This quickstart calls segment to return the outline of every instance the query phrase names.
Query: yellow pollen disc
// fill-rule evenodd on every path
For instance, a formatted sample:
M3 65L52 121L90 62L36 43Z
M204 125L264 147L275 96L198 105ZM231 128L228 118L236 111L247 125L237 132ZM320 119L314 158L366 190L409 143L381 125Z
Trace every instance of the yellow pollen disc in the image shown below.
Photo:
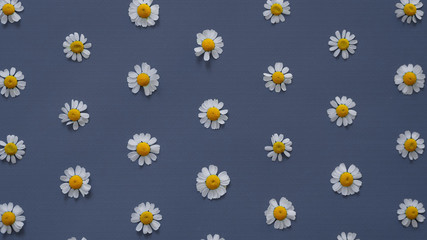
M272 78L273 82L277 84L281 84L284 80L284 74L281 72L275 72L274 74L273 72Z
M415 15L417 10L416 6L414 4L408 3L410 4L406 4L404 7L404 11L406 15L411 16Z
M69 184L72 189L80 189L81 185L82 187L83 182L82 178L80 176L76 175L75 175L71 177L69 181Z
M10 212L6 212L2 215L2 219L1 220L4 225L9 226L11 226L14 222L15 224L16 217L14 213Z
M207 116L209 120L214 121L218 120L220 116L220 112L218 108L214 107L210 107L212 108L209 108L207 112Z
M341 174L340 178L340 182L342 186L347 187L351 186L353 183L353 178L352 174L351 174L347 172L343 172L345 173Z
M141 86L143 87L148 85L150 81L150 79L149 75L145 73L142 73L137 76L137 83Z
M283 7L280 4L276 3L277 4L273 4L271 7L271 12L272 14L278 16L276 15L280 15L283 11Z
M285 150L285 144L282 142L275 142L273 146L273 149L275 153L279 154L284 152Z
M203 40L202 44L202 48L207 52L211 51L215 48L215 44L213 40L209 38L208 38L204 40Z
M2 9L2 10L4 14L10 16L8 15L12 15L15 11L15 7L11 4L8 3L4 5Z
M75 53L80 53L84 50L84 46L82 42L80 41L75 41L71 43L70 46L71 51Z
M148 18L151 14L151 10L150 6L149 6L146 4L142 4L138 6L137 11L138 15L142 18Z
M416 219L416 218L418 215L418 209L415 207L411 206L407 208L405 213L408 219L412 220Z
M348 49L349 45L349 41L347 39L343 38L341 39L339 39L337 46L340 48L338 49L344 50Z
M80 118L80 111L76 109L71 109L68 113L68 118L72 121L78 121Z
M17 149L18 150L16 145L13 143L8 143L4 148L5 153L9 155L13 155L17 153Z
M285 219L287 215L287 211L286 208L282 207L283 206L279 206L274 209L273 214L276 219L280 221Z
M149 144L145 143L146 142L142 142L138 144L136 150L139 155L143 156L147 156L150 152L150 148Z
M218 176L216 175L210 175L206 180L206 186L211 190L217 189L220 185L220 180Z
M16 77L12 76L7 76L4 80L4 84L7 88L11 89L16 87L18 82L17 81Z
M336 108L336 112L339 117L343 117L342 118L347 116L349 111L348 107L346 105L342 104L340 105Z
M404 83L407 85L411 86L415 84L417 80L417 79L416 75L412 72L408 72L404 74L403 79Z
M404 144L404 148L409 152L411 152L415 151L417 147L417 143L416 140L412 139L407 139Z
M153 214L151 212L147 211L143 212L140 216L140 220L143 224L147 225L150 224L153 220Z

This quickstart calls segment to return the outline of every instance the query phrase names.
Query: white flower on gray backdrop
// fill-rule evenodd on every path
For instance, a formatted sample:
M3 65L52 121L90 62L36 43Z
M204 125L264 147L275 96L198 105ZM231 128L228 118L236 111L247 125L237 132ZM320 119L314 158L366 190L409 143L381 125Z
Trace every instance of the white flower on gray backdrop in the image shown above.
M0 160L5 160L8 162L12 162L10 163L15 164L17 159L19 160L22 159L22 158L25 153L25 149L26 147L23 140L18 140L18 136L12 135L7 135L7 142L6 142L0 140Z
M341 52L342 59L347 59L349 58L349 54L354 54L357 47L356 44L359 42L355 39L355 35L350 33L349 31L343 30L341 34L339 31L335 31L335 36L330 36L330 40L328 43L330 47L329 50L334 53L333 54L334 57L338 57Z
M89 121L89 114L84 112L87 108L87 105L85 104L81 101L75 100L71 100L71 106L67 103L65 103L65 107L62 107L61 109L63 113L59 114L59 118L60 118L62 123L66 123L66 125L71 125L72 123L73 130L77 130L79 126L85 126Z
M206 29L201 33L197 33L196 38L197 36L197 44L201 46L194 48L195 54L198 57L204 54L204 61L209 61L210 57L211 53L214 59L218 59L220 54L223 52L222 47L224 47L224 44L221 36L218 36L218 34L215 30L211 29Z
M11 234L13 229L14 232L19 232L22 228L24 226L24 222L26 219L24 215L21 215L25 212L24 211L19 205L15 205L11 202L7 203L9 204L4 203L0 205L0 213L1 217L0 226L0 232L3 234L8 233L6 234Z
M398 85L398 90L402 92L402 93L406 95L410 95L414 92L418 93L424 86L425 82L425 74L423 74L423 70L422 70L421 66L417 65L414 66L411 64L407 65L403 65L397 69L397 75L395 75L394 80L395 84Z
M156 231L158 230L161 224L158 222L163 219L162 218L159 208L156 208L154 203L145 202L147 203L141 203L137 206L134 209L135 212L131 214L131 222L133 223L137 223L136 230L136 231L140 232L139 231L143 230L143 234L151 234L153 230Z
M228 111L227 109L223 109L224 103L217 100L219 99L207 99L209 100L205 100L199 108L200 114L199 112L198 116L200 119L200 123L203 124L205 128L219 129L221 125L225 124L225 123L228 119L227 115Z
M129 4L128 13L128 14L131 20L131 22L135 23L136 26L148 27L149 26L154 26L156 21L159 19L159 5L155 4L156 5L152 5L153 0L134 0Z
M127 148L132 151L128 153L128 158L133 162L138 159L138 163L140 166L147 165L151 165L152 162L157 160L157 154L159 154L160 149L160 145L156 144L157 138L153 137L148 133L145 134L143 133L133 135L133 138L128 140Z
M264 6L266 10L263 13L264 16L266 20L270 20L272 24L274 24L285 21L285 15L290 15L290 8L289 3L288 1L278 0L267 0Z
M160 77L157 73L157 69L156 68L152 68L146 63L144 62L140 65L135 65L134 68L135 71L130 71L128 74L127 80L128 84L128 87L132 89L132 91L134 94L138 93L141 87L142 87L146 96L150 96L153 92L157 90L157 88L159 85L159 81L158 81Z
M266 223L269 225L274 223L274 228L277 229L283 229L287 228L291 226L291 220L295 220L296 218L296 213L291 201L287 200L285 197L281 197L279 204L274 198L269 201L269 207L264 213L266 217Z
M74 61L82 62L82 57L86 59L88 59L90 55L90 51L88 49L92 47L92 43L87 43L87 38L82 34L79 35L76 31L74 34L70 34L66 37L66 41L63 42L64 52L65 53L67 58L71 58Z
M196 180L196 189L201 193L203 197L207 196L209 200L216 199L221 197L226 194L226 189L229 184L231 180L226 171L222 171L217 176L218 167L210 164L208 168L204 167L202 169L198 174Z
M265 87L269 89L271 91L275 90L275 92L286 91L286 84L291 84L292 82L293 75L289 72L289 68L282 65L284 64L280 62L276 62L274 66L269 66L268 69L269 73L264 73L264 75L263 79L266 83L265 82Z
M332 185L332 190L344 196L351 195L359 192L362 183L361 179L362 175L359 169L353 164L347 169L344 163L342 163L336 167L332 173L331 172L332 177L330 181Z
M2 71L0 71L0 84L1 92L0 92L3 96L7 98L10 94L11 97L19 96L20 94L20 90L24 90L26 86L26 81L24 81L24 76L22 72L20 71L16 71L16 68L12 67L10 70L6 69Z
M411 132L407 130L404 133L400 134L398 139L397 140L396 150L400 153L403 158L406 158L408 155L410 160L417 160L419 156L419 154L423 154L423 149L425 148L424 139L420 138L420 134L417 132Z
M420 0L400 0L400 3L396 3L397 10L396 8L395 13L397 18L401 18L401 21L410 24L411 22L416 23L417 23L417 19L421 20L424 13L420 8L424 5L423 4Z
M265 146L265 150L268 151L267 157L272 158L272 161L276 161L277 158L279 160L277 161L282 161L283 157L282 154L289 158L290 157L290 153L288 152L292 151L292 140L291 142L289 138L284 138L283 134L278 135L277 133L273 134L271 138L272 146Z
M75 169L71 167L67 168L69 169L64 170L65 175L62 175L60 178L61 181L65 182L60 185L63 194L68 194L68 197L73 198L77 198L79 197L79 193L84 197L88 194L91 188L91 184L90 186L89 183L90 172L86 172L86 169L77 165Z
M358 240L360 239L356 239L357 234L356 233L348 232L347 234L344 232L341 233L341 234L337 236L337 239L340 240Z
M406 227L408 227L411 223L413 228L417 228L418 226L418 222L424 222L425 218L425 217L420 214L425 213L425 209L422 203L417 200L408 199L404 199L404 202L399 205L400 208L397 211L398 216L398 220L401 221L402 225Z
M344 96L340 98L336 95L335 100L331 100L330 103L333 108L328 108L327 113L329 117L331 122L332 122L336 121L336 125L339 126L347 126L352 124L357 114L356 110L351 109L356 106L356 103L350 98L346 98L348 97Z
M23 11L24 9L23 5L17 0L0 0L0 10L1 8L0 15L0 19L2 24L6 24L9 20L10 23L19 22L21 18L19 14L17 13Z

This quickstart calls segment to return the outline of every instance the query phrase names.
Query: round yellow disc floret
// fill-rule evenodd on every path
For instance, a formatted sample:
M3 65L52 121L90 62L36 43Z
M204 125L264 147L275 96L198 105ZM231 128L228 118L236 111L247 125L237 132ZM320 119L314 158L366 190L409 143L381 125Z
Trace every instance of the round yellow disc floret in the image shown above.
M3 4L2 10L4 14L8 16L13 14L15 12L15 8L12 4L8 3L7 2L4 6Z
M71 43L70 46L71 51L75 53L79 53L83 52L84 48L84 44L80 41L75 41Z
M207 116L209 120L214 121L218 120L220 116L220 111L219 109L215 107L210 107L212 108L209 108L207 112Z
M416 140L412 139L407 139L404 144L404 148L409 152L411 152L415 151L417 147L417 143Z
M407 3L404 7L404 13L409 16L412 16L416 14L417 9L415 5L410 3L408 5Z
M349 45L349 41L347 39L343 38L341 39L339 39L337 46L338 46L340 50L344 50L348 49Z
M81 114L79 110L75 109L71 109L68 113L68 118L72 121L78 121L80 118L80 114Z
M348 172L343 172L345 173L341 174L340 179L341 180L339 180L342 186L347 187L351 186L353 183L353 178L352 174L351 174Z
M143 156L147 156L150 152L151 149L148 143L144 142L142 142L138 144L136 150L139 155Z
M285 78L283 73L281 72L275 72L274 74L273 72L272 78L273 82L277 84L281 84L284 80Z
M15 224L16 217L14 213L9 211L7 212L5 212L2 216L1 220L3 224L7 226L11 226L14 222Z
M138 6L137 11L138 15L142 18L148 18L151 14L151 10L150 6L149 6L146 4L142 4Z
M416 218L418 215L418 209L415 207L411 206L407 208L405 212L406 215L408 219L412 220L416 219Z
M203 39L202 45L202 49L203 47L204 51L208 52L214 50L215 46L215 44L213 40L209 38L208 38L204 40Z
M140 216L140 220L143 224L147 225L150 224L153 220L153 214L151 212L147 211L143 212Z
M336 114L340 117L342 118L347 116L349 111L348 107L346 105L342 104L340 105L336 108Z
M16 87L18 82L16 77L12 76L7 76L4 80L4 85L9 89L15 88Z
M220 185L220 180L218 176L216 175L210 175L206 180L206 186L211 190L217 189Z
M145 73L142 73L137 76L137 83L141 86L143 87L148 85L150 81L150 79L149 75Z
M276 219L280 221L285 219L287 215L287 212L286 208L285 208L281 206L278 206L274 209L273 214Z
M273 149L275 153L279 154L284 152L285 150L285 144L282 142L275 142L273 146Z
M77 175L75 175L71 177L69 181L69 184L72 189L80 189L83 183L83 181L81 177Z
M415 84L417 80L417 79L416 75L412 72L408 72L404 74L403 79L404 83L407 85L411 86Z
M283 11L283 7L280 4L276 3L272 5L271 8L271 12L272 14L278 16L276 15L280 15Z

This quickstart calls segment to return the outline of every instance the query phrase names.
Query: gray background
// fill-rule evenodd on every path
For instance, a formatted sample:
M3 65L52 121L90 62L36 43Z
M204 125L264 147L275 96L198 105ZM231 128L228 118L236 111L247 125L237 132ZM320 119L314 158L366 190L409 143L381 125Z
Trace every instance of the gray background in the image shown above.
M396 69L403 64L419 64L426 70L427 31L423 22L413 25L402 24L394 15L396 0L331 0L323 1L307 0L291 1L291 15L282 23L274 25L263 19L264 1L216 0L156 1L160 6L160 18L155 27L139 28L130 22L127 12L129 1L76 0L70 1L45 0L41 1L25 1L21 22L0 27L0 69L15 67L24 72L28 87L15 99L0 97L0 135L15 134L25 141L27 152L24 158L15 165L0 163L1 202L13 202L23 206L27 220L21 233L1 237L5 239L66 239L72 236L95 239L201 239L209 233L218 233L227 239L334 239L342 231L354 231L362 239L421 239L427 235L427 223L420 224L418 229L404 228L397 219L396 209L403 198L415 198L427 204L427 162L425 154L413 162L402 158L395 149L397 136L405 130L418 131L427 139L425 91L406 97L398 91L393 81ZM226 195L218 201L205 200L195 189L195 178L201 168L213 163L230 174L231 183ZM148 132L158 138L161 149L158 161L148 167L140 167L128 159L126 145L129 138L139 132ZM329 181L332 170L341 162L358 165L364 175L360 195L343 197L333 192ZM127 72L144 60L159 70L161 87L148 99L141 93L133 95L126 82ZM70 199L61 193L59 178L65 168L78 164L91 172L92 189L88 198ZM297 212L297 219L289 230L280 231L266 224L264 214L269 199L285 196L293 202ZM147 237L137 232L129 219L134 207L142 201L155 202L163 216L160 230ZM224 38L224 52L218 60L206 63L194 56L196 33L212 27ZM330 99L344 94L356 100L358 116L350 128L341 128L330 122L326 113ZM229 111L229 120L220 131L204 129L197 116L199 105L208 98L218 98ZM72 99L83 100L88 106L90 124L75 132L61 123L58 117L61 106ZM271 93L264 86L261 74L277 61L283 61L295 76L286 93ZM335 31L346 28L355 34L359 42L357 51L349 60L335 59L328 50L328 39ZM62 46L65 36L75 31L84 33L93 45L90 58L81 64L65 59ZM285 134L292 139L294 148L291 158L280 163L269 160L263 148L270 143L270 135L276 132Z

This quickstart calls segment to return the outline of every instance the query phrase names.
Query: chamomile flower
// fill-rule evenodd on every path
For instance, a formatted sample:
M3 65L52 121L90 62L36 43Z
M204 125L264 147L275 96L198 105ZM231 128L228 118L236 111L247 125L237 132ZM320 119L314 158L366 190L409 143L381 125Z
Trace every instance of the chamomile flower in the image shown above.
M361 239L356 239L357 234L356 233L348 232L347 234L344 232L341 233L341 234L337 236L337 239L340 240L359 240Z
M153 230L156 231L159 229L160 225L159 221L162 220L162 215L159 214L160 212L159 208L156 208L154 203L145 202L147 203L141 203L137 206L134 209L135 212L131 214L131 222L133 223L137 223L136 230L136 231L140 232L139 231L143 230L143 234L151 234Z
M423 74L423 70L422 70L421 66L417 65L414 66L411 64L407 65L403 65L397 69L397 75L395 75L394 80L395 84L398 85L398 90L402 92L402 93L406 95L410 95L414 92L419 93L420 89L424 88L425 78L425 74Z
M287 200L285 197L281 197L279 204L274 198L269 201L269 206L265 212L264 213L266 217L266 222L269 226L270 225L274 223L274 228L277 229L283 229L287 228L291 226L291 220L295 220L296 218L296 213L293 206L291 201Z
M208 168L204 167L202 169L198 174L196 180L196 189L201 193L203 197L207 196L210 200L214 199L218 199L226 193L226 189L230 182L230 178L226 171L222 171L217 176L218 167L214 165L210 165Z
M354 54L357 47L356 44L359 42L355 39L355 35L350 33L349 31L344 30L343 29L342 34L338 31L335 32L335 36L330 36L330 40L328 43L330 47L329 50L334 53L333 54L334 57L338 57L341 52L342 59L347 59L349 58L349 54Z
M419 156L419 154L422 154L425 147L424 143L424 139L420 138L420 134L417 132L411 132L407 130L404 133L400 134L398 139L397 140L396 150L400 153L403 158L406 158L408 155L410 160L417 160Z
M143 133L133 135L133 138L128 140L127 148L132 151L128 153L128 158L133 162L138 159L138 164L141 166L145 165L151 165L153 161L157 161L157 155L160 151L160 145L156 144L157 138L153 137L148 133L145 134Z
M356 110L351 109L356 106L356 104L352 99L345 96L344 95L341 99L337 96L334 101L333 99L330 103L333 108L328 108L327 113L331 121L332 122L336 121L336 125L339 126L347 126L352 124L357 114Z
M10 23L19 22L21 18L18 12L20 12L24 10L24 5L23 7L22 3L17 0L0 0L0 10L1 8L0 15L0 19L2 24L6 24L9 20Z
M86 172L86 169L77 165L75 169L71 167L67 168L69 169L64 170L65 175L60 176L60 180L64 182L60 186L61 189L63 194L68 194L68 197L77 199L79 197L79 193L84 197L88 194L91 188L91 184L90 186L89 183L90 172Z
M141 87L142 87L146 96L150 96L156 90L159 85L159 81L158 81L160 77L157 73L157 69L156 68L152 68L146 63L144 62L140 65L135 65L134 68L135 71L130 71L128 74L127 80L128 84L128 87L132 89L132 91L134 94L138 93Z
M77 238L75 237L70 237L72 238L68 238L68 240L77 240ZM87 240L84 236L81 240Z
M397 210L398 218L401 222L403 226L408 227L411 223L413 228L417 228L418 226L418 222L424 222L425 218L425 217L420 214L425 213L425 209L422 203L417 200L408 199L404 199L404 202L399 205L400 209Z
M85 104L81 101L75 100L71 100L71 106L67 103L65 103L65 107L62 107L61 109L63 113L59 114L59 118L60 118L62 123L66 123L66 125L73 125L73 130L77 130L79 126L85 126L89 121L89 114L84 112L87 108L87 105Z
M211 53L214 59L218 59L220 54L223 52L222 47L224 47L224 44L221 36L218 36L218 34L215 30L211 29L207 29L202 32L203 33L199 33L195 36L197 36L197 44L201 46L194 48L195 54L197 57L202 55L203 53L204 55L204 61L209 61Z
M400 3L396 3L397 10L396 8L395 13L397 18L401 18L401 21L410 24L411 22L416 23L417 23L417 19L421 20L424 13L420 8L424 5L423 4L420 0L400 0Z
M13 203L9 202L8 204L4 203L0 205L0 213L1 217L0 228L0 232L3 234L8 233L6 234L11 234L13 229L14 232L19 232L22 228L24 226L24 222L26 219L24 215L21 215L25 212L24 211L19 205L14 205Z
M289 68L282 65L284 64L280 62L276 62L274 66L269 66L268 69L269 73L264 73L264 75L263 79L266 83L265 82L265 87L269 89L271 91L275 90L275 92L286 91L286 84L291 84L292 82L293 75L289 72Z
M358 168L353 164L347 169L344 163L342 163L336 167L332 173L331 172L332 177L330 181L332 185L332 190L344 196L351 195L358 193L362 184L362 180L358 180L362 177L362 175Z
M206 240L225 240L225 239L220 237L218 234L214 234L214 235L209 234L207 235ZM205 239L201 239L201 240L205 240Z
M131 20L131 22L135 23L136 26L148 27L149 26L154 26L156 21L159 19L159 5L155 4L156 5L152 5L153 0L133 0L129 5L128 14Z
M225 103L221 102L220 102L216 99L209 99L205 101L204 101L202 105L199 107L200 114L199 112L198 116L200 119L200 123L204 125L206 129L207 128L211 127L213 129L219 129L221 124L222 125L226 123L224 122L228 120L228 119L227 115L228 111L227 109L222 109Z
M83 58L88 59L90 55L90 51L88 49L92 47L92 43L87 43L87 38L82 34L79 35L76 31L74 34L70 34L66 37L66 41L63 42L64 52L65 53L67 58L71 58L74 62L75 61L81 62Z
M26 82L24 80L24 76L22 72L20 71L16 71L16 68L12 67L10 70L6 69L2 71L0 71L0 81L1 95L2 95L7 98L10 94L11 97L15 97L20 95L20 90L24 90L26 86Z
M0 160L5 160L14 164L15 164L18 158L18 160L22 159L22 158L25 153L25 149L26 147L23 140L18 140L18 136L12 135L7 135L7 142L1 141L0 139Z
M277 160L282 162L283 158L282 154L289 158L290 157L290 153L288 152L292 151L292 140L291 142L289 138L284 138L283 134L278 135L277 133L273 134L271 138L272 146L265 146L265 150L268 151L267 157L272 158L272 162Z
M270 20L272 24L274 24L285 21L285 15L290 15L290 5L288 1L278 0L267 0L264 6L266 10L263 13L264 16L266 20Z

